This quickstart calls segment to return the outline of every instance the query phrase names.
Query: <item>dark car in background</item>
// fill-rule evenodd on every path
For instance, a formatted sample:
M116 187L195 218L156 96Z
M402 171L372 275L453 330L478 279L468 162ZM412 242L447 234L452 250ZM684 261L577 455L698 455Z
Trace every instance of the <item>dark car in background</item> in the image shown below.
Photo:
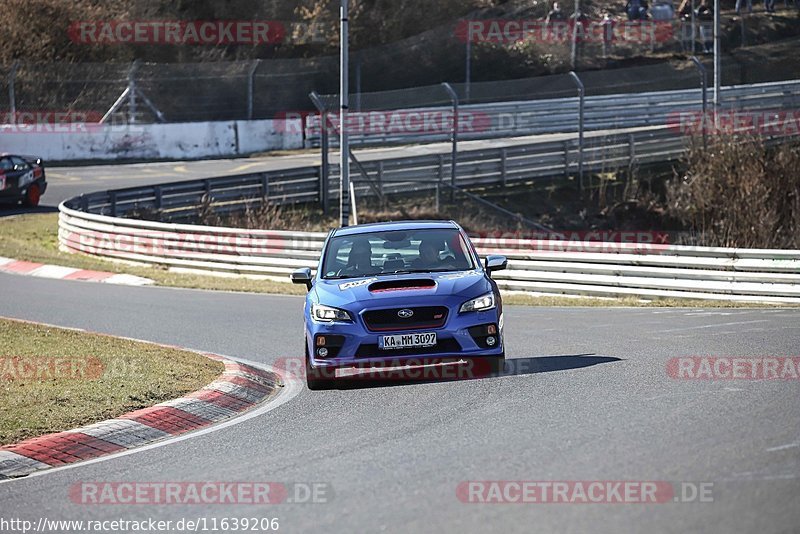
M44 166L40 158L7 154L0 154L0 204L14 204L21 203L28 207L37 207L47 187Z

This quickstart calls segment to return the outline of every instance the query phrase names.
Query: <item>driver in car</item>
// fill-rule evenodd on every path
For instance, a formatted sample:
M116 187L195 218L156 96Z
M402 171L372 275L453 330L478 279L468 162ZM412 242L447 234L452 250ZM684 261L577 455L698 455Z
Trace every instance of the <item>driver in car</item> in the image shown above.
M419 257L412 262L412 269L436 269L441 268L444 262L440 258L440 245L435 240L425 239L420 242L419 249Z
M359 239L354 241L350 250L346 267L342 269L342 273L353 275L373 274L376 270L372 263L372 246L368 239Z

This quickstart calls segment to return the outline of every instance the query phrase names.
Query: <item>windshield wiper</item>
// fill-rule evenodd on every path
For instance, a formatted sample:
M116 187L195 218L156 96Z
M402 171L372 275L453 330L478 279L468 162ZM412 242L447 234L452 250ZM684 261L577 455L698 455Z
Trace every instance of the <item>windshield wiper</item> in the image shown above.
M459 269L446 268L444 269L413 269L393 271L382 273L383 274L419 274L441 272L458 272Z

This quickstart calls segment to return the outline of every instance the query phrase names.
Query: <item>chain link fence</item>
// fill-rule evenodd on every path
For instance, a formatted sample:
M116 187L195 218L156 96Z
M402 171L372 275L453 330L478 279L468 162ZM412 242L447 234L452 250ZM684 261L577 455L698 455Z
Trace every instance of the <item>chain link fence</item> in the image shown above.
M462 104L574 96L574 86L565 75L551 75L555 72L580 71L588 95L689 88L698 85L694 68L678 64L674 59L703 51L699 29L702 23L696 20L692 39L692 22L672 12L672 18L648 29L607 42L588 37L577 42L573 66L571 35L562 31L559 38L549 38L552 34L514 31L526 22L541 30L542 19L457 20L393 43L351 52L351 110L385 110L423 106L449 105L450 99L439 84L450 81ZM139 96L121 107L130 121L149 122L161 120L155 109L169 122L262 119L276 118L288 112L314 110L308 95L312 91L331 96L338 88L339 57L333 55L310 58L250 60L194 63L23 63L0 66L0 79L5 90L0 95L0 111L90 111L103 116L132 84L153 106L146 105ZM723 85L778 80L774 71L768 71L743 46L763 42L767 18L754 15L737 17L728 13L723 17L724 49L734 54L725 56ZM587 27L600 24L600 12L590 12ZM625 16L614 17L617 27L626 27ZM797 64L795 57L784 57L785 63ZM648 57L658 57L659 64L648 64ZM327 109L337 107L323 97Z

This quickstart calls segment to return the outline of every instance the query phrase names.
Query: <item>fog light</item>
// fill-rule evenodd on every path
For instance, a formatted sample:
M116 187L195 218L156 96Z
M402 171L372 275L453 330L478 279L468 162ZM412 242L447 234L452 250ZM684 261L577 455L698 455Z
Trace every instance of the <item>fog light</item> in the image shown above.
M317 354L318 356L323 358L327 356L328 354L328 349L323 347L324 348L320 348L317 350Z
M495 345L497 340L496 339L494 336L490 336L486 338L486 342L488 346L493 346Z

